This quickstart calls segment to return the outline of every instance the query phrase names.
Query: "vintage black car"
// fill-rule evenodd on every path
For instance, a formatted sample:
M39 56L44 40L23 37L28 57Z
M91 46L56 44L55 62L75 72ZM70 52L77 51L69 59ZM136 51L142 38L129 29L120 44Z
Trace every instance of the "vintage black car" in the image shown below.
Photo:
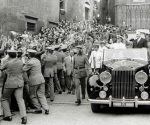
M138 106L150 105L150 90L149 75L148 62L147 49L142 48L144 49L125 49L119 50L112 49L104 50L102 65L102 69L99 73L95 73L88 78L87 89L88 94L90 103L91 103L91 108L93 112L97 112L100 108L107 106L108 107L134 107L138 108Z

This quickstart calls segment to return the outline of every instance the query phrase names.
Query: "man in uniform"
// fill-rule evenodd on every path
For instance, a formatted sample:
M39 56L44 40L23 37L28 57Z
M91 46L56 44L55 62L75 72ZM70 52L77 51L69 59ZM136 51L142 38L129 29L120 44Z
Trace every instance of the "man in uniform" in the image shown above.
M4 112L4 120L9 121L11 121L12 120L10 108L9 103L9 99L11 98L11 94L14 92L20 112L22 119L22 124L26 124L27 122L26 110L25 105L23 98L23 89L24 83L23 76L23 72L22 67L23 69L23 64L21 60L17 58L17 52L14 50L10 50L9 52L8 50L9 60L9 61L3 65L2 66L0 69L3 70L7 69L7 77L4 88L2 96L2 105Z
M81 84L82 95L82 99L85 99L85 93L86 83L87 71L86 67L90 68L89 69L90 74L92 72L90 66L90 64L89 64L87 56L83 55L82 46L77 46L78 51L77 55L74 56L74 70L73 75L76 88L76 95L77 101L74 103L78 103L76 104L79 105L81 104L80 93L80 86Z
M47 93L49 94L51 102L52 101L54 101L54 81L53 83L55 72L55 66L57 62L57 56L53 55L54 48L52 47L47 47L47 52L45 56L43 57L42 62L44 69L44 76L47 86Z
M61 87L63 91L64 93L65 91L65 85L64 76L63 67L64 59L65 57L63 53L59 52L60 47L59 46L55 46L55 51L54 55L58 56L57 57L57 74Z
M34 106L36 107L35 113L42 113L41 107L45 110L45 114L49 114L49 108L45 95L45 81L41 71L41 64L39 60L35 58L36 54L36 51L31 49L27 51L29 55L29 59L30 58L28 62L24 65L23 69L24 71L28 71L29 75L29 89L30 97Z

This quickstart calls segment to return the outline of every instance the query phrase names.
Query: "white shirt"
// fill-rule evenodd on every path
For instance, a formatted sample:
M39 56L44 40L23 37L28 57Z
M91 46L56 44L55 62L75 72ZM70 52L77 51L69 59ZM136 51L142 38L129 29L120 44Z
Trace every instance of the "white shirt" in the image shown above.
M126 45L122 43L114 43L112 46L113 49L126 49Z
M100 68L102 65L103 54L98 51L93 51L91 54L90 59L89 57L89 62L91 66L91 68Z

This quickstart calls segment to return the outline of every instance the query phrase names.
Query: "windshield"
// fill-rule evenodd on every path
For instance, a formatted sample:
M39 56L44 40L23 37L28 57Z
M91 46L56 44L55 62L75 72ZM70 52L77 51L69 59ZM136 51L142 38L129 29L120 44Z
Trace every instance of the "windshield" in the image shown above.
M125 59L134 60L138 60L145 61L147 62L148 60L147 51L148 50L143 48L141 49L121 49L123 50L119 49L110 49L104 50L104 61L115 60L122 60L120 59L127 60Z

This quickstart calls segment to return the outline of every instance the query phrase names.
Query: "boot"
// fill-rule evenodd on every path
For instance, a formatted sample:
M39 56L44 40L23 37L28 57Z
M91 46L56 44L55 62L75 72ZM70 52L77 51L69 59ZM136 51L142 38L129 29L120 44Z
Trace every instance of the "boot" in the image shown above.
M81 100L80 99L76 99L78 100L74 102L78 105L82 104L81 103Z
M49 110L45 110L45 114L48 115L49 114Z
M20 118L22 119L21 125L22 124L27 124L27 117Z
M6 121L12 121L12 117L10 116L6 116L8 117L4 117L3 120Z
M42 112L42 110L40 109L36 110L33 112L36 114L41 114Z

